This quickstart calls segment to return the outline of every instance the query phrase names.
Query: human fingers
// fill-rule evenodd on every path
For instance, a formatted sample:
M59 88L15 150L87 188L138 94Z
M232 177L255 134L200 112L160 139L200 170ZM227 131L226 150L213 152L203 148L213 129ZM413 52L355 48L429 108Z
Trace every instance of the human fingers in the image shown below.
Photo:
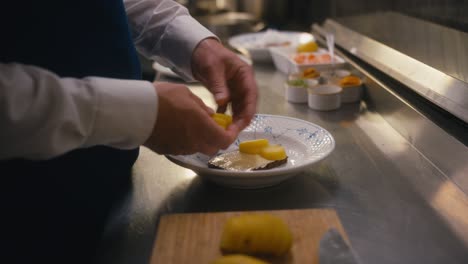
M240 132L242 130L249 125L251 120L256 112L257 101L258 95L258 91L253 72L250 66L246 65L240 65L238 71L236 71L236 75L230 80L230 87L232 87L232 101L233 119L233 123Z

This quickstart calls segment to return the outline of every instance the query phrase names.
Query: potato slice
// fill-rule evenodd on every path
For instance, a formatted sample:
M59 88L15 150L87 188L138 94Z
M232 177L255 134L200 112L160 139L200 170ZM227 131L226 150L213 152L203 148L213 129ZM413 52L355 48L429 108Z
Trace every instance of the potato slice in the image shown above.
M250 154L259 154L262 150L264 148L268 146L269 144L268 140L266 139L259 139L255 140L251 140L242 142L239 144L239 151L243 153Z
M225 129L232 123L232 116L226 114L220 113L214 113L211 117L213 118L216 123Z
M227 125L229 125L227 120L223 118L215 116L212 117L216 123L225 129L229 126Z
M246 213L230 218L226 223L223 230L220 248L225 252L248 254L266 254L279 256L284 255L290 250L293 241L292 234L285 222L280 218L270 214L252 214Z
M231 255L227 255L219 258L210 264L269 264L269 262L266 262L262 260L250 256L239 254L235 254Z
M214 118L218 118L226 120L226 121L228 124L228 125L232 123L232 116L227 114L219 113L215 113L211 116Z
M260 155L264 158L268 160L282 160L286 158L287 158L287 156L284 147L280 145L272 145L265 147L261 150Z

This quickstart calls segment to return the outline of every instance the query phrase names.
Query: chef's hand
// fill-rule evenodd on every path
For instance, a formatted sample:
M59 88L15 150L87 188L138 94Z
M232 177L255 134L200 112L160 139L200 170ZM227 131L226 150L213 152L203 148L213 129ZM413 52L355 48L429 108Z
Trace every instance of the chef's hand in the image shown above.
M206 105L184 85L159 82L161 83L154 83L158 96L158 109L157 120L151 135L144 145L156 152L160 154L185 155L200 152L209 155L215 154L218 150L227 148L235 139L235 134L229 133L218 125L211 117L214 111Z
M256 111L257 97L257 88L254 77L252 68L238 57L237 55L230 51L215 39L209 38L199 43L192 56L192 70L194 77L207 87L214 96L216 102L220 108L225 110L228 103L232 102L233 118L233 125L229 126L228 131L236 135L248 125Z

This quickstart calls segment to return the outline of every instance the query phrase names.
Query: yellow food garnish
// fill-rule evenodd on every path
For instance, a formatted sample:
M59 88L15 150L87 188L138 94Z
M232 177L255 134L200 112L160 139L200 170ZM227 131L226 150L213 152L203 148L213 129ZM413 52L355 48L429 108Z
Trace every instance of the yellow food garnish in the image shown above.
M250 154L260 154L263 148L267 147L269 144L268 140L266 139L256 139L258 140L253 140L241 142L239 145L239 151L243 153Z
M214 113L212 116L212 117L217 124L221 126L225 129L232 123L232 116L226 114L218 113Z
M269 262L266 262L262 260L245 255L239 254L233 254L235 255L230 255L224 256L219 258L210 264L269 264Z
M265 147L261 150L260 155L264 158L270 160L282 160L286 158L287 156L284 147L283 147L279 145L272 145Z
M343 87L352 86L360 85L361 83L361 82L360 78L356 76L351 75L343 78L339 81L339 85Z
M297 48L297 52L314 52L318 50L318 46L316 42L312 41L310 41L299 45Z
M320 76L320 73L314 68L308 68L304 70L302 74L303 78L316 78Z
M270 214L242 214L228 219L224 227L221 239L221 249L225 252L248 254L266 254L280 256L286 254L291 248L293 239L292 234L285 222L280 218Z

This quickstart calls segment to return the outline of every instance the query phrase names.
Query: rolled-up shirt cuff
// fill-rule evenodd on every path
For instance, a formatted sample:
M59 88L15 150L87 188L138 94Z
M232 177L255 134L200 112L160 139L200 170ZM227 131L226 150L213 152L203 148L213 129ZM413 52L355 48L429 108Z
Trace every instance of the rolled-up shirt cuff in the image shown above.
M149 137L153 129L157 118L158 100L157 94L154 87L150 82L133 80L123 80L94 77L86 78L96 90L98 100L95 111L94 126L85 143L85 146L104 145L122 149L129 149L137 147L144 143Z
M194 80L191 67L191 59L193 51L201 41L207 38L214 38L220 40L215 35L203 26L191 16L185 15L187 16L179 16L173 19L166 29L161 42L161 53L164 54L171 63L170 68L182 77L187 81L192 81Z

